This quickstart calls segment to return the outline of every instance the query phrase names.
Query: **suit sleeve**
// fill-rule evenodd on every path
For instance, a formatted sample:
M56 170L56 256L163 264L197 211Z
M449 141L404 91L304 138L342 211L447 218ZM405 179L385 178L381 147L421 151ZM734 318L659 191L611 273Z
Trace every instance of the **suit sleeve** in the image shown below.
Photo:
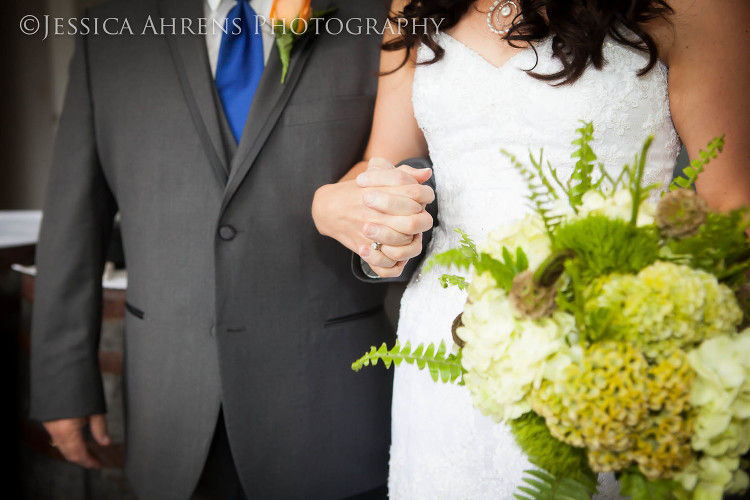
M433 228L423 234L423 249L421 255L409 260L400 276L393 278L381 278L368 276L362 268L367 265L357 254L353 254L352 259L352 272L358 279L365 282L374 283L408 282L415 272L419 272L421 266L424 258L425 252L432 238L432 232L434 228L438 223L438 204L437 199L425 208L433 218L434 224ZM432 168L432 162L427 158L414 158L401 162L398 166L406 164L418 169L427 168ZM435 179L434 174L425 184L435 189Z
M104 177L97 153L92 100L87 59L87 40L79 36L70 66L68 87L54 151L54 158L47 189L36 262L38 271L36 281L32 320L31 348L30 417L36 420L44 421L102 413L106 411L98 359L98 347L101 327L102 293L101 279L116 208L116 203Z

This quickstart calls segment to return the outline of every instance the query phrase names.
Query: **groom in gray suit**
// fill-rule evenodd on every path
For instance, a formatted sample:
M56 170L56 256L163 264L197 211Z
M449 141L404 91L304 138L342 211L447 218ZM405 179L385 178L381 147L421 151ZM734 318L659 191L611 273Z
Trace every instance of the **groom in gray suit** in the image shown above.
M224 51L225 39L183 32L184 19L236 18L246 6L225 0L117 0L90 10L88 18L128 20L134 35L89 34L78 39L49 185L38 252L38 277L32 336L32 417L43 422L65 457L88 468L98 465L86 450L81 431L87 425L96 440L106 445L105 407L97 355L102 300L101 275L114 216L119 211L128 275L125 345L126 471L138 496L147 499L225 498L294 499L382 498L386 480L390 429L391 375L383 369L354 374L349 365L371 345L392 340L393 332L383 311L384 284L366 284L352 275L348 250L317 233L309 213L316 187L337 181L361 157L369 131L377 81L380 37L326 32L305 35L294 44L287 79L282 85L280 55L269 31L249 41L256 80L226 71L221 51L246 57L240 44ZM345 23L352 18L386 18L382 0L340 0L334 16ZM270 1L254 0L249 4L259 15L268 15ZM167 33L158 32L164 19Z

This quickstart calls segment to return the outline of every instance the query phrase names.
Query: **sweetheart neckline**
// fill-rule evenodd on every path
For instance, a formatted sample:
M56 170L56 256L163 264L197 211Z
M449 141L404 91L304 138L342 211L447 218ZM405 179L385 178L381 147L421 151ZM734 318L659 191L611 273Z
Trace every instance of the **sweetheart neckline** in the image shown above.
M486 58L474 49L445 32L441 32L444 38L448 39L453 43L461 47L488 66L497 71L503 70L515 60L528 52L533 50L533 48L530 44L528 47L521 49L508 59L501 65L497 66L491 62Z

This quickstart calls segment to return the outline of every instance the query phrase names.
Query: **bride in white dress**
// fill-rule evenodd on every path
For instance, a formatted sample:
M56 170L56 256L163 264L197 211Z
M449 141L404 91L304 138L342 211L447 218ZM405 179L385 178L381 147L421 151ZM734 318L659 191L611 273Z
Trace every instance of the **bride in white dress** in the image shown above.
M623 164L631 161L649 134L655 137L647 163L645 183L669 184L682 141L692 156L712 138L726 132L726 149L696 187L714 208L725 210L750 203L750 100L745 93L750 84L750 63L743 47L749 47L750 8L745 0L728 0L720 5L706 0L670 1L673 11L642 25L659 58L647 73L650 53L624 45L607 35L600 46L605 63L600 70L588 65L579 77L572 77L553 53L554 37L546 34L513 48L501 35L517 11L526 17L535 4L559 11L549 18L550 27L563 10L568 22L585 9L601 13L595 2L571 0L541 2L480 0L474 1L396 1L392 11L411 17L430 11L461 16L428 37L443 52L438 60L426 44L396 37L393 48L411 47L406 65L404 50L383 52L381 70L394 72L381 77L372 135L365 158L379 157L357 181L353 181L369 164L358 164L340 184L322 187L312 210L319 229L359 253L381 277L399 275L406 260L420 251L421 239L414 236L425 222L414 214L428 201L423 191L405 189L422 180L420 172L394 170L391 164L409 157L429 156L433 163L439 214L426 258L458 245L454 228L462 228L478 243L498 225L520 219L528 212L525 183L500 150L504 149L523 159L544 149L544 155L565 179L573 169L572 142L581 120L594 122L594 150L614 178ZM495 423L474 409L466 388L433 383L429 376L408 365L395 371L389 493L392 499L510 499L530 465L505 425ZM465 292L440 287L437 277L445 270L435 269L431 273L413 275L402 300L398 334L401 343L451 342L451 323L464 306ZM359 189L371 193L364 202L371 211L332 209L327 197L357 200L349 194ZM603 10L647 10L662 2L624 1ZM606 480L600 487L600 498L617 498L617 484ZM551 83L528 74L531 69L538 75L563 74ZM370 239L384 245L370 248Z

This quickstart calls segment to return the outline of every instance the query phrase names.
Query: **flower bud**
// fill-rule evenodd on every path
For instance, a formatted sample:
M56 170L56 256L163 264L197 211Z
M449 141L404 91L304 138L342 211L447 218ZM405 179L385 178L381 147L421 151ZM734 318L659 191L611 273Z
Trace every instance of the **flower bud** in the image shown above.
M514 278L509 297L511 303L516 311L520 314L534 320L550 316L556 310L556 304L557 288L554 286L543 286L535 281L533 272L527 270L519 274Z
M274 29L298 35L304 32L312 15L311 0L274 0L271 10L270 16Z
M705 223L709 209L704 199L691 190L687 189L679 189L664 195L657 207L656 222L663 235L675 238L684 238L694 236L698 233L701 226Z

